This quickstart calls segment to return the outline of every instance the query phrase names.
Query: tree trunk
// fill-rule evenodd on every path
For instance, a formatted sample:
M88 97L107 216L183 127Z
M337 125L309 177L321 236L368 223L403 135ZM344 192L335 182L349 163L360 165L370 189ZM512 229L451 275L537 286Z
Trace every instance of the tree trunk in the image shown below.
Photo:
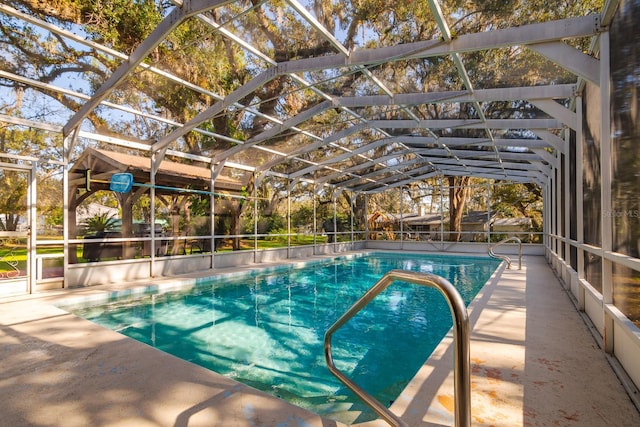
M448 176L449 188L449 211L450 215L449 228L450 233L449 238L452 241L460 241L462 226L462 219L465 205L468 199L469 189L468 185L471 177L465 176Z
M232 218L231 229L231 233L233 234L232 243L232 250L235 251L241 250L241 238L238 236L242 233L241 226L241 216L243 212L243 206L244 204L242 200L237 201L239 202L234 203L235 206L232 211L233 213L231 217Z
M181 213L187 204L188 203L187 196L174 195L169 198L160 198L161 202L165 204L169 210L171 219L171 236L174 237L173 243L171 251L171 255L186 254L186 241L176 239L181 235L180 226L180 221L182 217ZM184 234L188 233L188 227L187 218L185 218L185 228Z
M232 215L232 222L231 229L234 236L232 240L232 247L234 251L241 250L241 238L238 236L242 233L241 224L242 226L241 218L245 207L253 206L253 203L246 203L248 199L244 198L239 198L235 204ZM249 180L242 190L244 196L247 197L251 194L254 194L255 178L255 174L250 176Z
M119 195L121 210L122 208L122 217L121 236L125 238L130 238L133 234L133 212L132 212L134 201L133 193L129 192L129 193ZM135 249L132 244L132 242L121 242L122 248L122 259L133 259L135 256Z

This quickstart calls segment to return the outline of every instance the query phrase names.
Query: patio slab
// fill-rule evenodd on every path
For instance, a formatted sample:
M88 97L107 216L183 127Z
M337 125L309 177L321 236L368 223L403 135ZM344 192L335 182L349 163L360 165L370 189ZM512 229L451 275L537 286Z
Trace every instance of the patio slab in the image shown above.
M96 287L52 292L0 302L0 392L2 396L0 426L308 426L343 426L280 400L76 317L52 305L60 299L109 291L115 287ZM472 366L472 422L474 426L640 426L640 416L567 294L542 257L525 257L523 270L499 270L470 306L472 326L471 358ZM452 338L448 336L391 408L411 426L453 426ZM365 427L388 425L380 420L361 424ZM135 285L122 283L119 288Z

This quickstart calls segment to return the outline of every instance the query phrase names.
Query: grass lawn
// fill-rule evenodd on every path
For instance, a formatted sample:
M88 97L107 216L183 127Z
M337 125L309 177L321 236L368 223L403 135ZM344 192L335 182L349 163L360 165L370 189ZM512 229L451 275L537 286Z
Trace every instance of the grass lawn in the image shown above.
M0 275L13 274L16 268L22 271L26 270L27 253L26 244L12 243L11 244L0 244ZM257 245L258 249L267 249L286 248L288 243L287 238L283 236L269 237L257 240ZM63 251L63 244L42 246L38 247L36 251L37 255L62 255ZM315 242L313 236L291 236L291 246L311 245ZM240 250L253 250L255 243L253 239L242 239L240 243ZM218 248L218 252L232 252L232 243L231 239L224 239L222 245ZM83 258L83 244L76 245L76 252L78 263L89 262ZM46 260L47 267L62 266L63 261L60 257L59 259ZM327 236L316 236L316 243L321 244L327 243Z

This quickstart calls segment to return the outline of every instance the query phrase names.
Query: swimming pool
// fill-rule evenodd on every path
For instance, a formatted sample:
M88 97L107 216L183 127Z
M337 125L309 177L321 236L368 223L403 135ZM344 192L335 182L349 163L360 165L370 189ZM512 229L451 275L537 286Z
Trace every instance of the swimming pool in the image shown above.
M386 272L393 269L404 269L441 275L455 285L468 305L500 263L488 257L478 257L385 253L369 253L297 265L251 271L242 275L219 276L200 280L190 289L171 292L143 294L135 298L118 299L107 304L70 310L75 314L188 361L195 363L330 418L349 423L365 421L376 417L356 397L328 372L324 358L323 339L325 331L368 289ZM450 311L441 294L434 289L397 282L384 292L333 336L333 355L336 366L384 404L390 404L399 394L451 327Z

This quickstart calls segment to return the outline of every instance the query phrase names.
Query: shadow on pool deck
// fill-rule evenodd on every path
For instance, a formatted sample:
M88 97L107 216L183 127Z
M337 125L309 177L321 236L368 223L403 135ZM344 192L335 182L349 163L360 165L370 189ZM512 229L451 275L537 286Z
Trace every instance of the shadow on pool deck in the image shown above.
M32 300L0 304L0 379L1 411L0 426L213 426L314 426L337 427L343 424L328 420L226 378L76 317L40 300Z
M277 399L78 318L51 305L52 301L81 293L105 292L98 288L51 293L0 304L0 366L0 426L216 426L230 427L259 426L342 426ZM474 426L640 426L640 416L562 287L542 257L526 257L523 270L499 270L470 306L472 326L472 421ZM452 355L451 340L448 336L391 408L412 426L453 425ZM372 421L361 426L387 426L383 421Z

